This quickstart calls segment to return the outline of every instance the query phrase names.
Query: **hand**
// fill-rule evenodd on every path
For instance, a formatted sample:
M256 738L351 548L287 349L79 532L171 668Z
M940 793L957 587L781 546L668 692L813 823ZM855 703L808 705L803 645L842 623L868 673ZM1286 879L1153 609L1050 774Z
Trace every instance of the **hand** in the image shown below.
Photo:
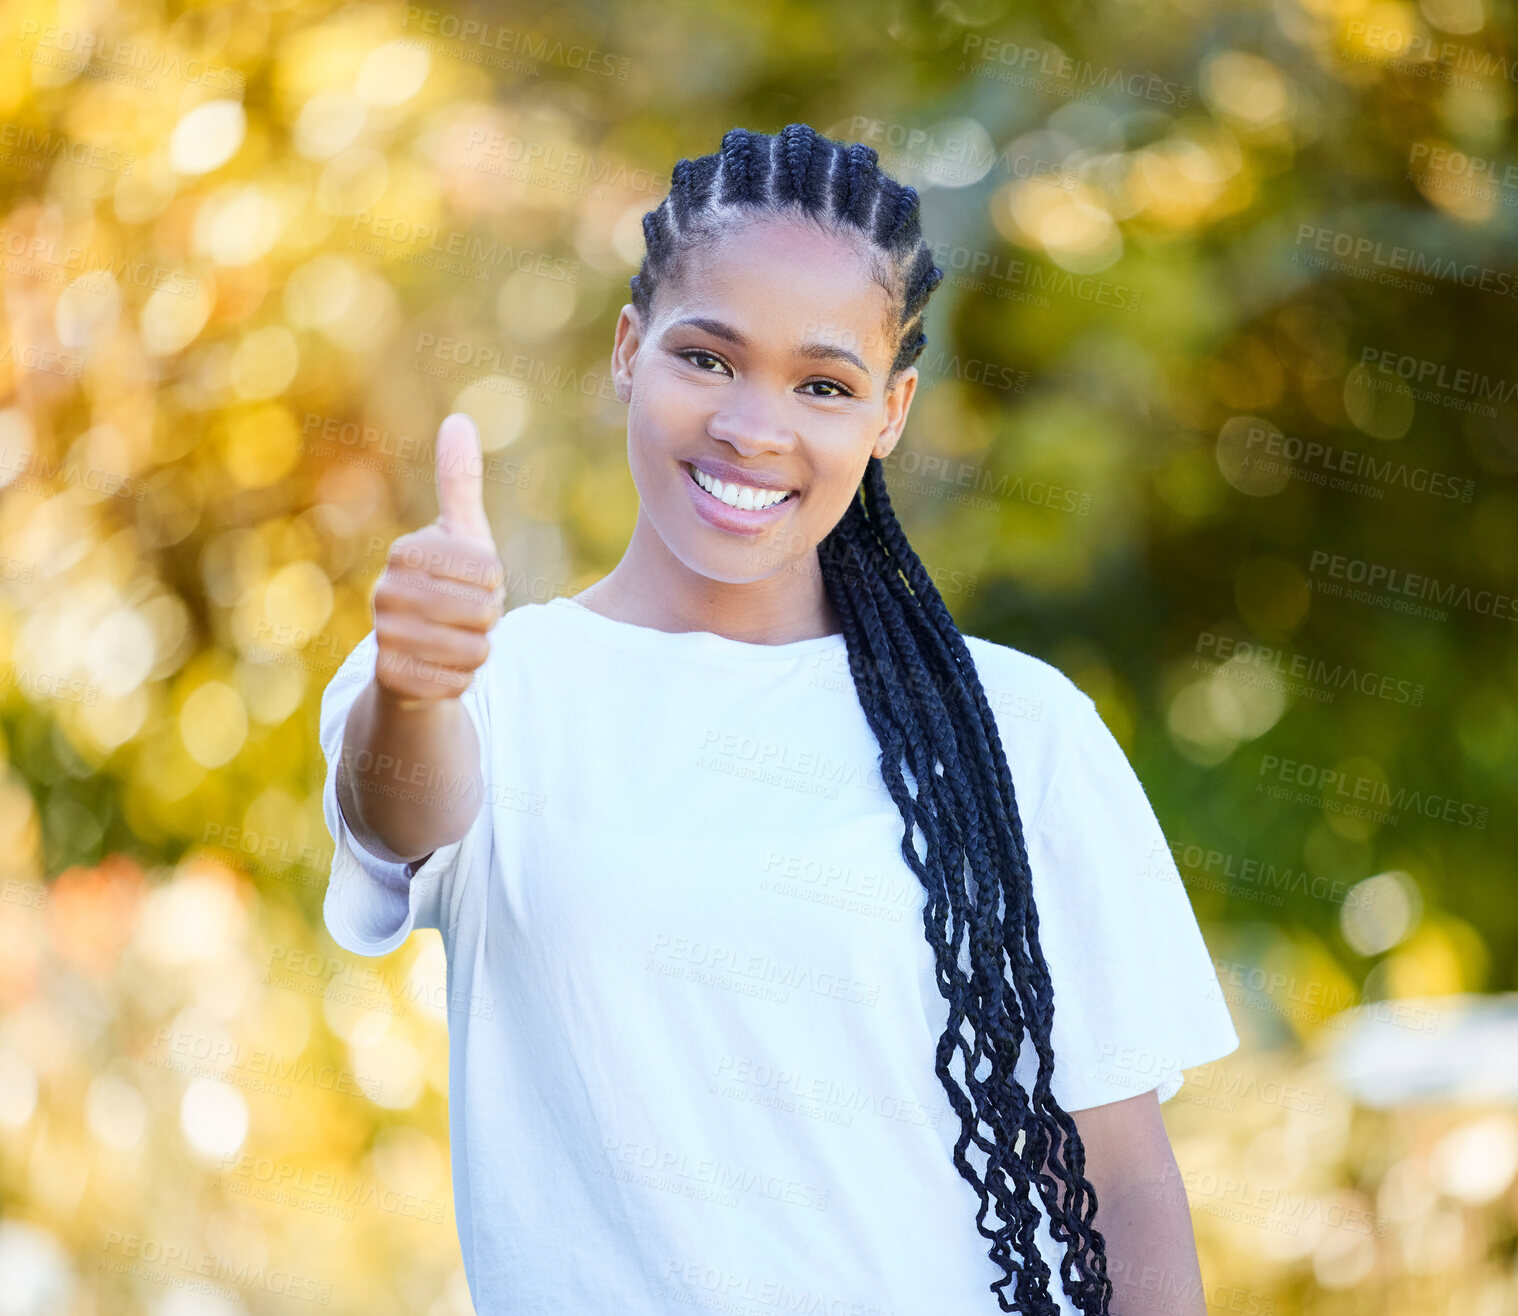
M433 523L394 540L372 601L378 651L375 680L384 691L403 700L433 701L460 696L489 654L488 631L503 614L505 574L483 506L483 461L478 431L469 416L457 412L443 419L436 436L435 457L439 515Z

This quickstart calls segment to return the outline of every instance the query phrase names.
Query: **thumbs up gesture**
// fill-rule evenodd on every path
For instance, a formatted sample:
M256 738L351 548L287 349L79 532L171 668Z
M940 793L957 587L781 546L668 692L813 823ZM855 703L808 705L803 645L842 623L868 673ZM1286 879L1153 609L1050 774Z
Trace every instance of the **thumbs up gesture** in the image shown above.
M488 632L505 611L504 571L483 506L483 461L478 431L469 416L457 412L444 419L436 435L435 458L439 515L433 523L394 540L372 601L377 645L376 682L391 694L409 700L436 700L459 697L489 654Z

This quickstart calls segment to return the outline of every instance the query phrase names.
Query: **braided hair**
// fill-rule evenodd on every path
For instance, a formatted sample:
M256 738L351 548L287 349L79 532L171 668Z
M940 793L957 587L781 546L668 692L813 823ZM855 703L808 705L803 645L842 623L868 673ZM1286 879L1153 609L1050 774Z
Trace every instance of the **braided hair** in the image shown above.
M1043 953L1018 807L997 727L965 641L892 511L880 459L871 454L852 505L817 548L824 587L840 619L857 696L879 743L882 778L904 821L902 854L927 891L922 923L935 960L935 980L949 1007L934 1066L961 1124L952 1161L980 1198L975 1222L1003 1276L991 1284L1001 1310L1053 1316L1049 1269L1034 1242L1039 1213L1028 1195L1030 1179L1038 1187L1054 1238L1066 1246L1060 1269L1064 1289L1085 1316L1108 1316L1111 1295L1104 1241L1093 1225L1097 1195L1084 1175L1084 1148L1074 1122L1051 1095L1053 992ZM880 171L877 151L863 144L842 145L796 122L773 136L734 128L724 135L719 152L676 163L668 195L642 219L647 251L630 285L634 305L646 324L657 287L674 276L684 255L747 219L791 214L859 244L888 295L897 347L886 384L915 362L927 341L922 327L926 302L943 277L920 230L918 193ZM1013 1076L1026 1030L1039 1061L1031 1093ZM966 1155L972 1143L986 1160L979 1171ZM914 827L925 837L926 858L916 851ZM993 1198L1000 1224L985 1223ZM950 1071L957 1051L963 1078ZM1002 1290L1015 1284L1012 1304Z

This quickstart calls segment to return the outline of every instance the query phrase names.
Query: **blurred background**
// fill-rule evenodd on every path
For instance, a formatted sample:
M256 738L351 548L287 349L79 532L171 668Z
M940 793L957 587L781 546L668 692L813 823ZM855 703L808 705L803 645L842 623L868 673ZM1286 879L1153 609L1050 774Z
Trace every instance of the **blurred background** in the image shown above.
M392 539L434 517L432 434L449 410L472 413L487 447L486 498L516 605L582 589L620 557L637 509L608 362L613 327L675 160L715 150L729 126L774 132L793 120L878 149L885 168L922 192L924 227L947 277L931 303L919 398L886 473L900 517L962 628L1053 661L1090 693L1132 760L1170 839L1243 1043L1162 1107L1190 1197L1210 1311L1263 1315L1518 1313L1518 901L1513 900L1518 788L1518 169L1514 9L1484 0L1284 0L1217 11L1199 3L681 4L341 5L315 0L187 6L100 2L0 7L0 1315L342 1311L468 1316L448 1167L445 965L438 933L423 929L384 960L348 956L326 936L320 909L330 862L315 719L323 687L370 624L369 595Z

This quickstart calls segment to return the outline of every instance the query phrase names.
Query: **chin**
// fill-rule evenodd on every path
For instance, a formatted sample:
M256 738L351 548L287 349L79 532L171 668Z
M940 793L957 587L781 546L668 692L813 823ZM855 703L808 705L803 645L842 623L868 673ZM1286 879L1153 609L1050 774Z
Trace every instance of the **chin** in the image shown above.
M807 554L796 555L786 552L779 537L775 542L761 541L747 545L736 543L723 545L715 552L710 542L701 542L700 530L707 527L697 527L695 534L688 533L678 545L665 538L666 545L677 559L691 572L723 584L749 584L779 575L784 572L801 570Z
M717 583L735 585L755 583L777 574L785 569L785 564L777 562L772 554L757 548L735 553L723 561L715 560L716 556L709 553L676 553L679 559L691 572Z

